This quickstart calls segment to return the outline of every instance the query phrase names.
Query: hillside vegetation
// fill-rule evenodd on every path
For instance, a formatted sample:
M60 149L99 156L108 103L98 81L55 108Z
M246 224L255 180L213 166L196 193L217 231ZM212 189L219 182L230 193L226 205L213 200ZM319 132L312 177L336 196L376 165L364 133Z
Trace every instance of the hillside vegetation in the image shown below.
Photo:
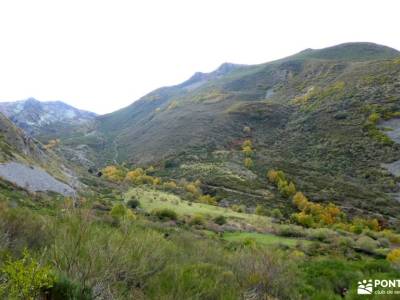
M266 169L281 169L304 191L315 201L333 201L353 214L374 214L394 219L400 211L393 195L399 190L395 178L380 165L400 159L399 146L389 139L378 127L380 121L399 116L399 79L400 73L399 52L391 48L369 43L351 43L318 50L306 50L290 57L264 64L252 66L225 64L215 71L207 74L199 73L180 85L161 88L152 92L125 108L98 118L94 129L83 134L62 138L64 148L80 147L80 155L84 154L99 167L110 164L123 163L145 167L152 165L164 167L163 175L177 179L198 177L210 187L210 192L230 201L251 203L254 207L260 203L260 195L268 201L268 206L279 207L286 206L280 197L275 195L273 186L263 183ZM248 155L243 152L242 145L246 140L251 140L253 149Z
M398 294L361 296L357 294L358 282L368 279L395 279L400 277L400 191L398 174L400 158L399 132L400 128L400 53L394 49L370 43L350 43L323 49L309 49L281 60L253 66L225 64L212 73L197 73L188 80L176 86L160 88L119 111L82 123L78 131L75 124L49 135L47 126L30 133L41 140L44 144L29 136L0 114L0 163L21 164L31 172L40 167L61 181L67 177L81 187L76 194L63 194L58 191L37 192L5 180L0 180L0 299L84 299L247 300L398 299ZM67 168L73 168L75 176L68 176Z

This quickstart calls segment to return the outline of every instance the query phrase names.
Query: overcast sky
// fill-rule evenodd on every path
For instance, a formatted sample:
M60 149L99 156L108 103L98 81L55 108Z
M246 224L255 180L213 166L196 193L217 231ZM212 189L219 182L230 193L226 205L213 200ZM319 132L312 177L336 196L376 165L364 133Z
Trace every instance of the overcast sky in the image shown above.
M79 108L101 113L107 113L128 105L150 91L161 86L177 84L191 76L196 71L209 72L224 62L252 64L265 62L286 56L307 48L320 48L348 41L367 41L384 44L400 50L400 0L379 0L307 1L225 0L156 0L128 1L74 0L56 1L29 0L23 1L0 1L0 101L16 100L32 97L42 100L61 100Z

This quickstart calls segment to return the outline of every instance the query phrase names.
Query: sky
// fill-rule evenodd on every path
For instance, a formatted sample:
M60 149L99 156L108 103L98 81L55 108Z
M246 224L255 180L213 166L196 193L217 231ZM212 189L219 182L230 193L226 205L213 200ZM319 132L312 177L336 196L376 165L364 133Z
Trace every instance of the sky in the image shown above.
M33 97L43 101L60 100L79 108L102 114L111 112L128 105L156 88L180 83L198 71L209 72L225 62L248 64L263 63L290 55L307 48L321 48L349 41L369 41L400 49L400 0L323 0L241 0L133 0L129 1L115 0L104 1L100 0L51 0L47 1L39 0L1 0L0 5L0 101L12 101Z

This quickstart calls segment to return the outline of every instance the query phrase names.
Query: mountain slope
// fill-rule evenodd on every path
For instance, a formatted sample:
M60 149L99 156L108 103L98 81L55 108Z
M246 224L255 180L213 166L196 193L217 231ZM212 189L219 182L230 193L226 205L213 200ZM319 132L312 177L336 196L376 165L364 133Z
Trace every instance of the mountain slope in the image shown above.
M96 128L91 134L91 146L99 155L98 163L112 163L117 157L119 162L127 161L139 165L168 163L167 174L174 177L187 176L194 178L199 177L210 186L224 186L236 189L254 189L275 191L265 183L264 174L267 169L274 168L282 169L315 201L333 200L355 213L359 210L394 215L399 212L389 194L398 189L392 176L380 165L400 158L399 147L388 142L368 121L369 116L374 113L386 118L400 110L399 85L400 68L398 51L379 45L360 43L351 43L319 50L309 50L285 59L260 65L228 68L222 75L196 75L181 85L158 89L126 108L98 118ZM243 156L240 152L240 144L246 139L251 139L255 149L253 173L258 177L243 185L237 181L212 175L194 165L218 165L223 169L236 170L236 175L244 174ZM238 199L237 195L227 195L232 200ZM275 202L271 197L271 205L276 206Z
M263 198L269 206L290 209L290 202L279 195L274 187L265 180L265 172L271 168L283 170L292 181L314 201L334 201L353 214L372 213L395 217L400 214L399 208L393 194L398 192L397 179L381 166L385 163L390 163L400 159L400 146L391 142L377 127L380 119L388 119L400 115L400 52L387 47L369 43L351 43L318 50L308 50L274 62L251 66L225 64L210 74L197 73L187 81L179 85L157 89L127 107L113 113L98 117L93 126L86 131L63 139L61 144L68 149L84 148L84 153L99 166L117 163L126 163L138 166L158 165L162 170L161 175L174 178L201 179L205 191L216 195L225 201L255 206ZM249 170L243 165L244 156L241 150L241 144L248 139L252 141L255 152L252 157L255 166Z
M69 185L74 185L74 180L71 172L56 155L48 150L37 141L26 135L22 130L18 128L9 120L4 115L0 113L0 179L3 179L31 192L42 191L53 191L67 196L71 196L75 195L75 190Z

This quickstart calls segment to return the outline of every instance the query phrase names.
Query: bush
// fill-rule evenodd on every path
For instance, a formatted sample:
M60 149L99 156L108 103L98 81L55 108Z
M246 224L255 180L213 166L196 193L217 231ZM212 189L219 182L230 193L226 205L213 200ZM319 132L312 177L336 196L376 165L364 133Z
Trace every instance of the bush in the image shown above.
M236 212L242 213L246 211L246 206L244 205L237 205L235 204L231 206L231 209Z
M391 250L387 255L387 260L392 264L397 267L399 267L400 265L400 248L398 248Z
M158 209L153 211L153 214L159 218L161 220L177 220L178 217L177 214L174 210L165 208L163 209Z
M50 290L51 300L72 300L76 299L85 300L92 300L93 298L91 290L87 288L82 287L79 283L72 282L67 277L61 277L56 280L53 287Z
M283 218L283 215L281 211L277 208L273 209L271 212L271 216L274 218L279 220Z
M119 203L114 205L110 212L110 214L112 217L117 219L120 218L124 217L127 213L126 208L123 204Z
M199 214L194 215L190 220L189 223L191 225L203 225L205 221L203 216Z
M337 235L335 231L325 228L319 228L317 229L310 229L308 236L311 239L317 240L322 242L326 242L332 239Z
M222 225L226 224L227 221L226 220L225 216L221 215L218 216L213 219L214 223L219 224L217 225Z
M305 230L302 227L294 225L282 225L277 228L277 234L281 236L290 237L304 237L306 234Z
M378 242L367 236L362 236L356 241L355 248L361 250L367 253L373 254L376 249L378 246Z
M235 276L229 269L225 269L217 265L211 263L199 262L194 263L187 263L183 265L172 265L155 278L149 288L149 299L228 299L240 299L240 288L235 280Z
M136 208L140 207L140 201L136 199L132 199L127 202L127 206L132 209L136 209Z
M41 266L38 261L31 257L28 251L24 249L23 257L18 260L8 260L1 269L0 272L3 283L0 287L0 296L6 296L7 299L36 299L40 294L43 289L49 289L54 285L55 278L49 266Z
M198 200L201 203L212 205L217 205L217 202L215 198L210 195L203 195L199 197Z
M255 213L257 215L265 216L267 215L267 211L264 206L263 206L259 204L259 205L256 206Z

